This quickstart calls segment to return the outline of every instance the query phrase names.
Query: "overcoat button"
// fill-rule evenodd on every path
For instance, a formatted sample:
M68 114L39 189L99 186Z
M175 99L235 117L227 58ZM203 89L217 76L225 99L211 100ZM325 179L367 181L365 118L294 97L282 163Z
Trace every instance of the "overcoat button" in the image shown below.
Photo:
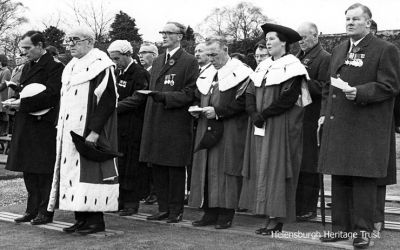
M330 119L333 120L334 118L334 116L330 116Z
M333 93L332 98L336 98L336 95L334 94Z

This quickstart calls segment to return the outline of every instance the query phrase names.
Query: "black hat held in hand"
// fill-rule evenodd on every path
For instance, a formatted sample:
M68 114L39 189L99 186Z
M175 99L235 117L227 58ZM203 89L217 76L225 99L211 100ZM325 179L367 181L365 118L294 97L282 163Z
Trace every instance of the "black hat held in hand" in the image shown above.
M217 120L209 119L211 120L207 120L207 129L205 133L199 143L196 147L194 151L195 152L196 152L202 149L209 149L216 145L220 140L222 137L224 131L224 127L223 122Z
M80 154L82 156L92 161L99 162L103 162L107 160L109 160L116 157L120 157L124 154L122 154L118 152L111 151L105 148L98 145L93 145L86 143L86 142L85 138L79 135L72 131L70 131L71 136L77 150Z

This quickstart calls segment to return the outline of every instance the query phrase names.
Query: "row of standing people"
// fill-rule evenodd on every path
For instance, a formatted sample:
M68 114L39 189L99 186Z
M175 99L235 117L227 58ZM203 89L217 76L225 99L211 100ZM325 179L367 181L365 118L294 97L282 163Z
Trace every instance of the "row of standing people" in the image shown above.
M255 232L266 235L281 231L283 223L293 221L296 216L295 201L297 182L301 165L316 165L315 135L304 134L313 155L305 156L308 150L303 151L303 123L314 131L320 103L319 95L323 95L321 114L329 117L325 121L319 167L319 172L333 175L332 209L334 232L372 232L376 198L377 178L393 177L387 168L392 162L394 137L392 131L394 97L398 92L398 52L394 46L372 36L369 31L372 14L367 7L355 4L346 9L346 28L351 39L335 48L329 64L329 56L318 44L316 26L309 23L302 25L298 32L280 25L266 24L262 26L266 39L266 47L271 57L261 62L255 72L239 61L229 57L225 38L215 37L207 40L205 52L212 66L200 68L195 58L179 47L186 27L178 23L168 22L161 33L166 51L154 60L149 79L144 72L140 77L148 81L150 91L138 91L128 94L124 105L119 105L112 63L108 56L93 48L94 37L81 30L73 31L68 38L74 58L61 73L63 67L51 60L42 49L44 43L36 33L24 35L21 46L31 57L31 62L22 72L21 86L35 82L47 83L47 90L37 96L15 100L10 106L18 109L12 147L7 165L7 169L23 171L29 199L34 199L37 205L20 220L34 219L33 224L51 221L54 208L76 211L76 223L64 231L69 232L91 233L105 230L101 211L117 211L119 187L116 179L103 178L104 173L116 168L115 161L94 162L81 156L69 135L71 130L85 137L88 145L104 144L116 152L116 116L124 110L145 103L140 148L125 156L135 158L135 162L150 163L158 200L159 212L147 218L175 223L182 219L185 184L185 166L192 164L193 116L199 117L196 135L189 205L205 209L204 217L192 224L199 227L215 223L218 229L230 228L236 207L246 208L255 213L267 215L266 225ZM117 41L108 50L116 64L129 49L123 41ZM61 95L57 129L57 148L55 141L55 108L43 116L33 117L28 113L49 107L56 107ZM348 81L349 87L342 90L327 86L328 76ZM123 86L134 78L123 78L133 65L131 61L117 80L117 86ZM34 198L29 196L28 183L47 188L52 181L52 191L42 187ZM289 53L289 44L300 41L302 51L297 58ZM355 246L369 246L369 238L360 234L354 241ZM358 187L367 187L369 191L363 196L352 195L353 191L359 193ZM349 194L352 204L354 216L344 204ZM372 126L360 127L356 119L365 119ZM47 138L46 148L25 149L29 145L42 145ZM137 86L129 86L137 90L147 88L144 80ZM139 135L124 135L128 140L137 141ZM366 119L372 114L380 117L372 122ZM344 237L331 237L323 241L338 241ZM372 137L366 141L363 135L366 131ZM121 139L120 148L126 147L125 139ZM198 105L188 109L197 98ZM345 142L350 138L354 147ZM121 175L121 187L125 178Z

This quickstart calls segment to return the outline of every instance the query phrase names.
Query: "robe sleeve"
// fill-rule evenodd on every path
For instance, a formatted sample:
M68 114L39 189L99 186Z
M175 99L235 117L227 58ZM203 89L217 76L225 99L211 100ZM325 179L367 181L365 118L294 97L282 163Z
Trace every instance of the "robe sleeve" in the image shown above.
M243 84L248 84L247 79L244 80L244 81L239 84L237 88L236 93L237 98L232 98L231 102L227 105L219 106L215 106L214 109L218 120L219 119L226 119L244 111L245 111L246 105L246 95L244 94L238 96L237 93L240 91Z
M87 121L88 123L88 129L97 133L100 134L104 126L109 118L115 110L116 96L114 79L110 73L106 89L104 91L97 105L94 109L93 113L90 114ZM105 76L105 70L94 80L98 83L102 81ZM112 71L109 68L108 70Z
M262 116L265 120L269 117L279 115L283 113L293 107L298 99L300 94L301 94L301 83L303 76L298 76L290 79L294 80L293 81L287 89L283 89L278 99L271 103L267 108L262 111Z
M132 95L118 102L117 106L117 110L118 114L124 113L138 108L140 106L145 102L147 98L144 94L139 94L135 91L140 90L147 90L149 86L149 73L145 70L143 69L134 75L134 80L135 82L134 87L134 91Z

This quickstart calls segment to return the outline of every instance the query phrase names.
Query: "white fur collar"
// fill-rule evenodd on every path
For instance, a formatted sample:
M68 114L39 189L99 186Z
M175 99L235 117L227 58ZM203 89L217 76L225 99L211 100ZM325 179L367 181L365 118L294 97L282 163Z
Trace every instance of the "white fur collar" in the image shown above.
M99 101L103 92L106 89L109 77L109 74L111 74L115 83L114 67L115 65L109 57L103 52L96 48L90 51L84 57L80 58L73 58L66 66L63 72L62 77L63 88L68 88L72 86L82 84L88 82L96 77L100 73L106 70L106 75L102 81L95 90L95 95L97 96L97 100ZM115 88L116 91L116 85Z
M273 61L271 57L261 62L256 69L254 73L250 76L254 83L255 87L260 87L262 83L263 79L266 79L266 86L274 85L279 84L295 76L304 75L308 81L309 77L306 69L301 63L298 58L293 55L289 54L282 57L277 60Z
M198 78L197 83L198 88L201 93L205 95L208 93L211 86L216 73L218 72L218 85L219 91L223 92L232 88L236 86L248 77L253 73L252 69L237 59L233 58L228 60L228 61L221 69L217 70L212 66L208 68L212 68L214 70L207 70Z

